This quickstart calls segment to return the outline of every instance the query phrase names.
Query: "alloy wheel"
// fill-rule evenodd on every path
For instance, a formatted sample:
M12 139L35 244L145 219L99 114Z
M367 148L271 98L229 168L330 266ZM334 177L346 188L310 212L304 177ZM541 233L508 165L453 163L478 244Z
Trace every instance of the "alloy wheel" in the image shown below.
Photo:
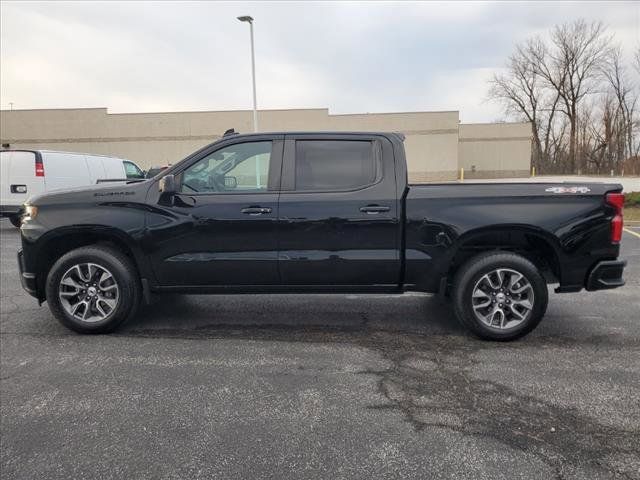
M530 281L521 273L512 269L500 268L491 271L480 278L474 286L471 300L474 313L477 319L490 327L502 330L515 328L522 323L531 315L534 304L534 292Z
M83 322L93 323L104 320L115 311L120 298L118 285L112 273L106 267L93 263L81 263L73 266L67 270L60 281L58 294L62 306L69 315Z

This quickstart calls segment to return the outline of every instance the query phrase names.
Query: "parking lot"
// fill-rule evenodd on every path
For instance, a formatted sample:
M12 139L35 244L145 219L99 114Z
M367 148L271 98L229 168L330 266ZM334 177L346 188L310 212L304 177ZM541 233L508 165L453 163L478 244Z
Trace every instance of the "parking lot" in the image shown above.
M551 295L547 316L537 330L521 341L505 344L482 342L470 337L457 325L449 308L437 299L421 295L389 296L340 295L164 296L143 309L138 319L110 336L80 336L65 329L54 320L46 305L40 306L20 288L15 256L19 243L19 233L3 219L1 226L1 470L3 478L223 478L227 479L348 478L488 478L640 478L640 238L625 232L622 255L630 261L626 271L627 287L608 292Z

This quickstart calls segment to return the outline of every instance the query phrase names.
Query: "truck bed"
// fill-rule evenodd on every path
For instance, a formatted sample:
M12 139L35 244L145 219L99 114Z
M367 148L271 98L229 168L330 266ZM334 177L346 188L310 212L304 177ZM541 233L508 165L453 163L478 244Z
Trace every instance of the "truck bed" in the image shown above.
M526 251L529 247L549 251L546 260L549 272L560 285L560 291L579 290L585 286L585 276L591 266L601 260L616 259L620 246L610 244L610 223L615 211L605 201L606 193L623 191L621 184L595 183L464 183L409 184L404 207L407 221L405 229L406 267L406 282L431 291L441 290L440 280L454 266L464 259L475 248L502 248L509 246ZM422 275L425 271L433 272L428 276Z

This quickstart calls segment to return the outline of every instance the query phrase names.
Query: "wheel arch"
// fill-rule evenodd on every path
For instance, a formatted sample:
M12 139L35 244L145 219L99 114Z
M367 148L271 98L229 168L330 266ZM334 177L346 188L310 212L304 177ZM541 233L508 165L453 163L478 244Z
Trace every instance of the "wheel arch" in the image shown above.
M61 256L77 248L93 245L109 246L125 254L132 262L141 278L148 278L149 272L143 253L140 248L131 236L122 230L113 227L97 225L83 226L64 227L49 231L37 241L35 260L35 270L37 281L37 292L39 300L44 301L44 286L51 267Z
M556 238L549 233L541 229L526 225L520 225L507 224L479 228L466 232L458 237L451 248L450 260L447 275L451 280L459 268L470 258L480 253L491 251L507 251L517 253L526 258L543 271L550 282L561 282L562 274L560 255L560 247Z

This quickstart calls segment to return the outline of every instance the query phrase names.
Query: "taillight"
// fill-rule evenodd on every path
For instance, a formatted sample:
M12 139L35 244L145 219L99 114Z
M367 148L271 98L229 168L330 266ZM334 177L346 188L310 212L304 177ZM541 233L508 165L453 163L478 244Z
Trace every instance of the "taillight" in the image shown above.
M38 177L44 177L45 175L44 166L41 158L36 158L35 163L35 176Z
M606 203L615 208L615 214L611 222L611 242L617 245L621 241L623 229L623 215L624 195L621 193L608 193L606 196Z

